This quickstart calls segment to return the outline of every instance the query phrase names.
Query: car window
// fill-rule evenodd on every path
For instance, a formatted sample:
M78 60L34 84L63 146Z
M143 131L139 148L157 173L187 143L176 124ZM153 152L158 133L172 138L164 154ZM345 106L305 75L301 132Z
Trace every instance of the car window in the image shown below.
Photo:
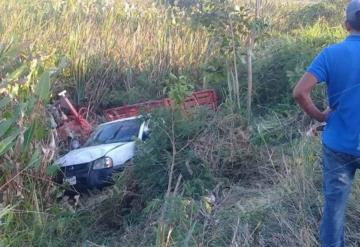
M93 133L85 144L84 146L92 146L96 145L113 143L122 142L129 142L134 140L138 136L141 123L140 119L135 119L119 122L117 122L101 126L93 132Z

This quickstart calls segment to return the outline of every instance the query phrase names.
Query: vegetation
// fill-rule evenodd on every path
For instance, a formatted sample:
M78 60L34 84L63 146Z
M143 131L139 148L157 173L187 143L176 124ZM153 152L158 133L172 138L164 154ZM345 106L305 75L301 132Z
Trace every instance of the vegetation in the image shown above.
M341 26L345 1L319 1L306 3L294 1L212 1L208 0L184 1L14 0L0 2L0 147L0 246L319 246L318 226L321 215L321 146L317 138L310 139L304 135L312 121L298 111L291 97L291 89L315 54L329 44L342 40L347 35ZM163 109L153 113L151 138L139 145L138 153L132 165L117 175L115 185L102 191L93 191L72 200L62 196L63 189L51 179L58 169L53 163L58 154L57 137L46 108L63 88L67 90L78 106L87 106L99 114L103 108L169 96L178 104L170 109ZM219 93L221 104L216 112L200 108L185 112L179 105L190 92L205 88L214 88ZM347 237L352 246L359 246L358 224L360 187L358 182L354 188L349 207ZM324 91L321 87L315 96L319 105L325 108Z

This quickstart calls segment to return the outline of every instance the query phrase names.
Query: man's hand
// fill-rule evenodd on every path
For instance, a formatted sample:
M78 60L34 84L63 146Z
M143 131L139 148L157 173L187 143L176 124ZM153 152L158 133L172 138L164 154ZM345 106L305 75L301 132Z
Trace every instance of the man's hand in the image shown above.
M310 96L311 92L317 83L317 79L311 74L309 73L305 73L294 89L293 94L294 98L301 108L303 110L311 117L320 122L324 122L326 121L328 116L331 111L329 108L322 112L316 107L313 101Z
M316 119L317 121L321 123L326 122L327 122L327 120L332 110L328 107L327 109L320 113L322 114L319 116L322 116L318 119Z
M325 119L321 122L326 122L328 120L329 116L332 111L332 109L328 107L327 108L324 112L323 110L324 118Z

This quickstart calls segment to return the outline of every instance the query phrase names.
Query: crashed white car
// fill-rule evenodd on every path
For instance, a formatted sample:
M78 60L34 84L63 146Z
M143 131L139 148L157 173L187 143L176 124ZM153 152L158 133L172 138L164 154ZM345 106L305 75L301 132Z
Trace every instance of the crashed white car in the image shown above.
M133 158L135 154L136 144L136 140L143 140L147 138L149 133L148 125L148 121L144 121L142 117L138 116L105 123L98 126L93 132L87 141L81 148L73 150L58 159L56 162L60 167L61 172L61 177L64 182L74 186L97 187L101 187L111 182L112 175L113 171L122 169L125 163Z

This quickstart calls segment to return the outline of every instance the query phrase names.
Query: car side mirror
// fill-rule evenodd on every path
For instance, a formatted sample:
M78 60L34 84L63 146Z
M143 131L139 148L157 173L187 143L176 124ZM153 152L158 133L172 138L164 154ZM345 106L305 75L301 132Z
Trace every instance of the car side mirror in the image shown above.
M150 137L151 131L148 129L143 132L142 140L144 141Z

